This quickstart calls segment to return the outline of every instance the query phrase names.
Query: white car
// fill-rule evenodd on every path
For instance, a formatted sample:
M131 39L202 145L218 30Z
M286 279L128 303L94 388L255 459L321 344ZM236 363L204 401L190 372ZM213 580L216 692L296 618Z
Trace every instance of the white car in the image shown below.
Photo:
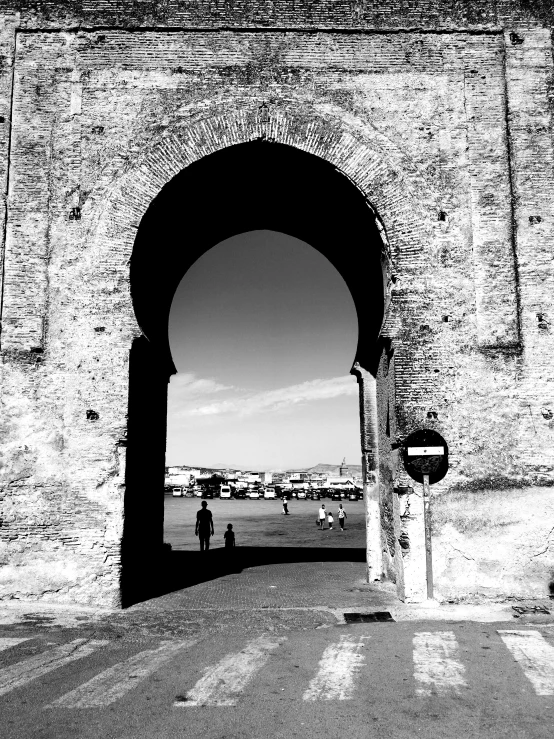
M250 500L258 500L260 497L259 492L256 490L251 490L247 494Z
M232 495L231 494L231 490L230 486L226 485L221 485L220 492L220 499L231 499Z
M275 500L276 498L276 494L275 489L271 488L267 488L264 492L263 496L264 500Z
M173 488L172 495L174 497L182 497L183 495L183 489L179 487L177 488Z

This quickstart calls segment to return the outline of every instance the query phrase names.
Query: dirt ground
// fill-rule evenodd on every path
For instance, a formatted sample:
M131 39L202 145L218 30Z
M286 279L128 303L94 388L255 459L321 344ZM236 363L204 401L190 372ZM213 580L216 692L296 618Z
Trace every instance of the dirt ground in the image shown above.
M213 514L215 535L212 540L212 548L222 547L224 542L223 535L229 522L233 525L237 546L272 547L361 547L365 547L364 503L344 501L343 506L347 516L344 533L340 531L337 515L339 502L326 499L319 501L291 500L288 505L290 516L282 515L282 501L250 500L226 500L215 499L206 501ZM188 551L199 549L198 539L194 534L196 515L201 503L200 498L175 498L166 495L165 509L164 541L171 544L173 550ZM329 530L327 522L323 532L316 525L316 517L321 503L335 515L333 530Z

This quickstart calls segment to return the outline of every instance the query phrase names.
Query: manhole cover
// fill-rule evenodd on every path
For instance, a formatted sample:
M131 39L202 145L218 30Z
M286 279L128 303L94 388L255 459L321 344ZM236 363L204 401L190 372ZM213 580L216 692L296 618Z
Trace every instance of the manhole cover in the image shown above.
M394 620L389 612L375 612L371 613L345 613L344 616L346 623L375 622L394 622Z

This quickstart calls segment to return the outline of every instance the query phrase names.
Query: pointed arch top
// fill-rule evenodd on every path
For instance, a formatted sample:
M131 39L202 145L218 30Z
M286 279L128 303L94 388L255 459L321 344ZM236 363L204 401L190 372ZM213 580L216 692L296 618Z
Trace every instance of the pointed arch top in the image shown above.
M271 141L291 146L327 161L351 180L362 193L373 210L382 230L385 249L395 262L408 250L411 262L425 242L431 213L435 214L439 196L429 178L388 139L375 128L363 125L351 116L347 119L331 106L319 106L309 111L296 112L293 101L261 111L259 101L251 101L242 108L232 108L237 102L220 101L205 110L197 111L179 110L180 115L187 115L168 127L139 160L132 162L127 170L115 183L105 201L108 205L107 221L116 222L120 233L128 228L134 233L149 205L165 185L183 169L211 154L234 145L259 140Z
M202 109L179 110L175 122L168 126L138 160L133 161L101 199L105 209L88 220L94 232L89 243L96 242L101 252L109 249L112 261L119 254L122 262L128 264L140 224L151 203L170 181L189 166L213 154L238 144L256 141L265 141L284 144L324 160L349 179L360 192L373 212L381 234L383 266L387 278L384 333L388 336L396 331L394 313L389 309L395 273L401 273L407 279L424 269L425 253L439 198L430 180L424 172L375 127L327 106L301 110L290 100L260 110L260 101L249 101L240 109L235 101L218 101ZM135 324L134 335L140 334L139 326Z

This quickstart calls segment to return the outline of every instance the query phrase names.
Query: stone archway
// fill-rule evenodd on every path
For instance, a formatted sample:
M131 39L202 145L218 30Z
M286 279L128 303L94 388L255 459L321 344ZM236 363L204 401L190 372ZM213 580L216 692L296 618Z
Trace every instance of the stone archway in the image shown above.
M125 493L121 514L124 525L120 570L122 583L133 580L133 572L143 575L154 564L162 542L163 500L148 503L148 541L143 538L144 529L137 514L143 502L133 481L148 482L142 473L136 476L133 459L142 460L146 452L137 441L137 431L146 418L158 429L157 442L148 452L153 461L149 468L159 486L164 465L167 380L173 366L166 352L160 363L159 341L151 341L133 306L134 288L128 281L128 271L142 221L157 196L184 172L190 172L215 154L252 142L281 145L314 158L335 172L360 199L379 235L379 271L382 297L380 323L370 340L361 340L354 372L360 383L361 444L367 499L374 501L368 510L368 579L377 581L383 574L396 581L401 596L404 588L403 559L395 542L399 533L398 512L393 504L390 449L378 455L381 407L388 404L388 381L380 368L389 348L390 340L400 332L395 312L394 284L398 270L411 283L410 288L417 302L418 278L425 255L426 240L434 210L435 194L417 168L397 169L398 155L393 149L387 159L384 141L367 141L351 121L343 121L325 111L314 111L313 118L295 116L294 111L271 113L269 120L263 122L257 105L248 113L205 116L170 129L99 199L101 206L88 213L87 252L82 256L88 264L110 264L117 282L125 292L129 285L133 296L122 313L123 302L119 306L121 340L133 343L127 373L129 398L141 396L141 403L129 402L124 442L118 443L121 475L117 483ZM157 378L156 387L147 400L142 392L144 373ZM420 322L421 316L416 312L403 322L402 331L410 331L409 323ZM360 250L351 253L355 268L359 267Z
M144 525L152 532L152 506L146 521L139 512L143 507L138 489L145 486L144 467L139 465L146 451L139 439L145 438L145 418L150 429L158 429L151 454L158 462L152 465L152 489L160 488L165 440L166 388L173 367L167 343L167 318L173 292L185 271L202 253L222 239L241 230L270 227L305 239L334 261L333 250L314 242L322 239L305 224L312 218L312 230L318 219L312 214L283 220L283 211L290 211L290 204L276 207L281 219L274 220L276 208L264 208L260 199L254 207L259 217L235 218L236 205L224 209L223 226L199 237L199 225L191 226L199 241L186 257L175 259L176 249L166 250L158 260L151 258L152 237L144 237L172 217L168 214L179 207L176 196L187 177L196 191L215 189L222 172L238 172L244 165L240 159L255 148L260 167L267 167L267 153L275 148L282 150L275 161L287 150L300 169L321 168L323 179L334 176L348 194L343 202L355 201L361 214L344 214L346 221L355 221L359 235L365 217L365 231L373 230L373 250L367 249L350 233L336 265L353 294L361 322L360 340L353 373L358 377L360 393L361 446L366 496L368 579L380 580L383 570L403 587L402 563L398 553L382 558L387 536L382 532L383 508L380 504L383 493L379 480L377 372L385 346L382 338L391 322L390 306L393 271L390 245L383 225L366 193L368 188L382 202L396 225L397 243L409 235L411 247L422 227L408 198L397 195L402 179L350 133L340 133L324 121L302 128L299 121L282 118L261 123L257 116L236 120L225 130L221 119L204 119L188 130L166 136L120 186L118 196L112 199L111 210L123 202L127 205L118 211L119 230L124 214L135 222L129 228L136 228L137 215L147 203L136 235L131 262L131 288L134 310L143 335L135 340L131 355L124 542L122 564L125 582L135 568L139 548L150 562L156 558L154 553L147 554L144 544L147 537ZM266 198L276 200L276 188L268 186L267 178L275 177L274 163L259 173L256 189L272 191ZM158 535L151 543L153 549L161 544L162 500L155 504ZM394 531L393 506L389 504L385 528ZM189 210L196 215L201 207L196 200ZM152 187L160 185L160 191L152 198ZM322 215L332 206L322 204ZM155 267L169 259L172 264ZM224 191L218 200L228 198Z

